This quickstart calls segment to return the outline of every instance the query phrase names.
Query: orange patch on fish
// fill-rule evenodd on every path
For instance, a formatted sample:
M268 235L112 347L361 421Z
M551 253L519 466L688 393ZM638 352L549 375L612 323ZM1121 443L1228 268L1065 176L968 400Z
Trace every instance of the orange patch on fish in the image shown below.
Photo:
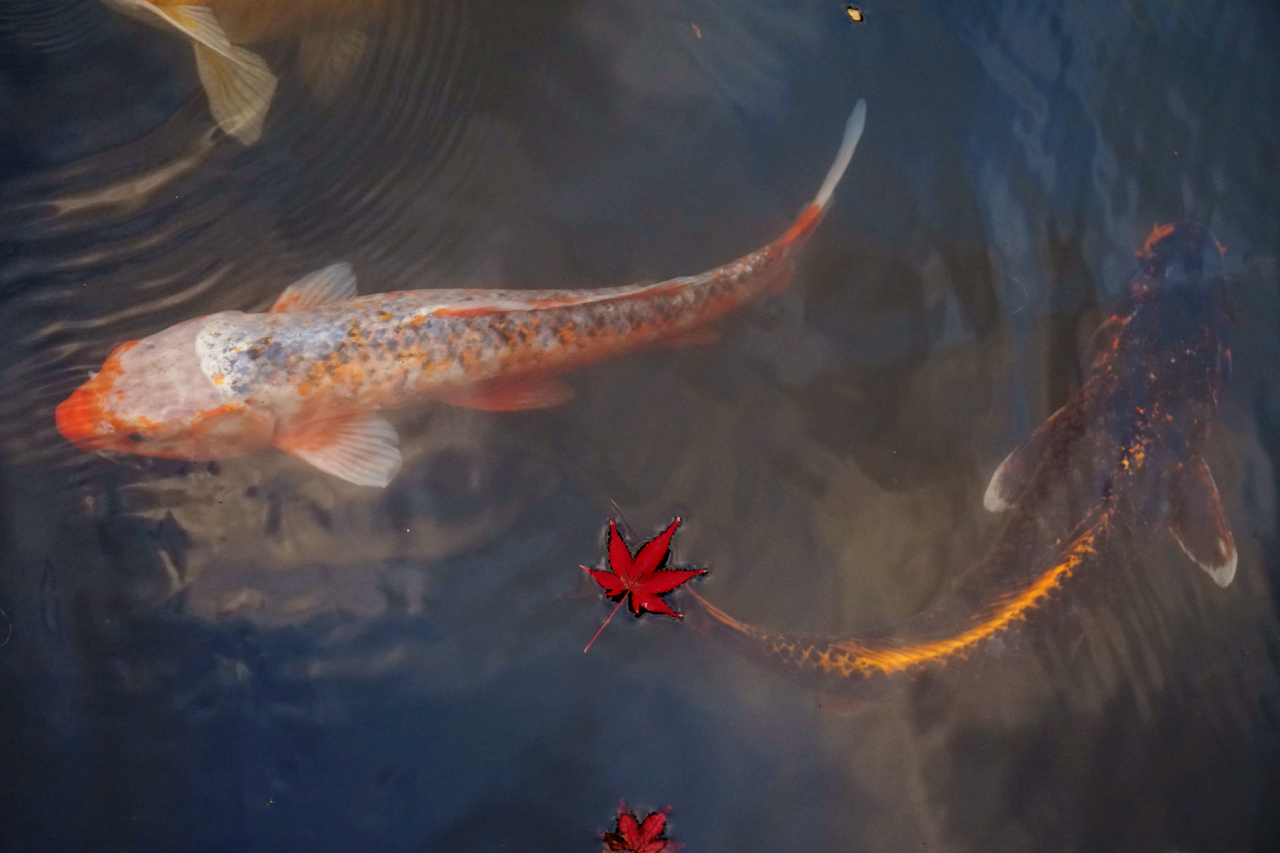
M123 374L121 359L124 354L137 345L139 341L130 341L117 345L111 352L93 379L80 387L55 409L55 420L59 432L70 441L79 445L103 431L102 426L109 426L111 431L126 431L133 427L119 419L104 403L104 396L112 387L116 379Z
M830 668L839 668L846 676L856 670L865 675L875 671L890 674L962 654L971 647L1010 627L1013 622L1023 620L1028 612L1036 607L1076 569L1088 555L1095 553L1094 544L1100 528L1107 524L1105 513L1095 526L1074 541L1061 561L1040 575L1028 586L1000 604L995 612L976 626L948 638L898 648L868 649L853 645L842 647L851 657L830 664Z
M1173 233L1176 226L1172 223L1162 225L1158 225L1154 226L1142 247L1136 254L1139 257L1146 255L1157 242Z
M808 234L815 226L824 208L814 203L805 210L777 244L780 248L787 246Z
M444 307L436 308L432 313L437 316L461 318L472 318L484 316L494 313L494 308L491 306L463 306L453 307Z
M302 303L302 298L298 295L288 295L278 299L272 306L272 311L277 313L288 312L293 310Z
M968 650L1022 620L1076 570L1088 555L1095 553L1094 542L1110 522L1105 511L1091 528L1072 542L1059 562L1036 577L1030 584L997 602L992 611L976 625L945 638L897 646L876 647L849 641L833 644L820 652L817 644L802 645L799 641L759 630L737 620L692 591L693 595L716 621L742 634L765 640L770 653L809 664L826 674L835 672L844 676L900 673L932 663L944 663L953 656L963 656Z

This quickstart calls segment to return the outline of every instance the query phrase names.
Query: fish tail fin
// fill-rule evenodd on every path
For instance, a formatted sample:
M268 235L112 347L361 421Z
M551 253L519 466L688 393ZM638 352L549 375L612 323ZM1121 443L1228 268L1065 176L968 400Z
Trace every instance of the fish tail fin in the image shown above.
M703 632L715 635L749 658L789 678L824 693L863 696L897 682L863 661L862 656L868 650L859 639L800 635L767 629L742 622L707 600L692 589L685 589L700 606L685 611L692 624Z
M829 687L833 676L846 676L835 681L862 681L866 679L847 679L857 672L842 644L848 643L852 649L858 642L851 638L843 641L835 638L806 637L763 628L740 621L687 587L686 591L701 607L685 611L693 624L703 630L717 634L753 658L773 668L784 670L818 684L826 682Z
M277 85L276 78L261 57L250 51L232 44L211 9L197 5L157 6L147 0L116 0L113 4L128 14L155 22L157 18L166 26L177 30L193 41L199 75L209 101L211 112L220 127L243 144L250 145L258 140Z
M687 588L685 592L692 596L701 606L705 615L712 621L745 637L749 637L760 632L748 625L736 619L704 598L691 588Z
M218 124L226 133L245 145L252 145L258 141L276 86L276 78L259 56L242 48L233 48L233 55L226 55L197 42L195 49L199 74L209 100L210 110Z
M866 109L865 100L859 99L847 122L842 142L835 159L812 204L825 209L853 157L865 127Z
M811 203L801 214L789 230L778 242L779 248L799 243L808 237L816 227L832 198L835 190L853 157L865 127L866 109L865 100L859 99L846 123L844 136L835 158L817 194Z

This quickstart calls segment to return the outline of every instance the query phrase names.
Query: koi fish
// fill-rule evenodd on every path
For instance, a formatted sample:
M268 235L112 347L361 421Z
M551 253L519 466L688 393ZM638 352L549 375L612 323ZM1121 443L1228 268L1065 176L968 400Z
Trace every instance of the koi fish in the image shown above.
M557 405L571 395L555 376L587 364L644 348L702 342L714 334L709 325L743 303L785 287L792 277L795 256L819 223L854 153L865 125L865 102L859 101L848 121L839 151L816 197L782 237L737 261L701 274L658 283L586 290L527 291L439 290L396 292L357 297L351 266L337 263L288 286L266 314L228 311L186 321L143 339L116 345L99 371L55 409L60 434L79 447L195 461L225 459L274 445L331 474L360 485L386 486L400 466L397 434L379 412L429 399L487 411L509 411Z
M248 146L257 141L277 85L276 77L261 57L241 45L289 37L301 38L297 63L311 90L323 100L331 100L344 78L356 67L365 49L367 37L359 28L385 4L385 0L136 0L102 0L113 9L157 27L181 33L190 40L195 50L197 69L215 120L224 131Z
M1229 378L1231 358L1226 338L1229 323L1221 246L1197 223L1156 227L1138 255L1141 269L1124 304L1096 332L1086 380L1067 402L999 465L984 495L984 507L1007 518L986 555L959 575L932 603L893 632L861 637L796 636L743 623L693 592L713 627L757 655L830 688L854 687L945 665L1031 618L1063 594L1068 583L1090 573L1109 570L1166 527L1189 557L1223 588L1233 580L1239 556L1212 476L1202 454L1222 383Z

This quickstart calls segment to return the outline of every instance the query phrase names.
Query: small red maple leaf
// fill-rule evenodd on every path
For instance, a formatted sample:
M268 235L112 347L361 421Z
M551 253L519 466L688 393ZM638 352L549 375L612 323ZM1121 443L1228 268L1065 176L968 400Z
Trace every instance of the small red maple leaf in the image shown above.
M618 532L614 520L609 521L608 559L610 571L595 570L585 566L581 567L604 589L607 598L618 600L618 605L585 648L585 652L625 601L629 600L632 612L637 616L646 611L668 615L681 619L681 614L671 609L661 597L696 576L704 574L706 570L675 570L663 568L669 558L671 540L682 519L676 517L660 535L641 546L634 558Z
M603 840L609 851L628 851L628 853L673 853L685 845L663 837L669 807L651 813L639 822L634 813L627 809L624 802L620 802L615 831L603 835Z

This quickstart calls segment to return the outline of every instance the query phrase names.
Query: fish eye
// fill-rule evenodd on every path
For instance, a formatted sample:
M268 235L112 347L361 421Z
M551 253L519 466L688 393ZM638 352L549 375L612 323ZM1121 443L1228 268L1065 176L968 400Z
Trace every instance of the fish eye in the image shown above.
M140 443L146 441L146 436L139 432L132 432L127 435L128 439L133 442Z

